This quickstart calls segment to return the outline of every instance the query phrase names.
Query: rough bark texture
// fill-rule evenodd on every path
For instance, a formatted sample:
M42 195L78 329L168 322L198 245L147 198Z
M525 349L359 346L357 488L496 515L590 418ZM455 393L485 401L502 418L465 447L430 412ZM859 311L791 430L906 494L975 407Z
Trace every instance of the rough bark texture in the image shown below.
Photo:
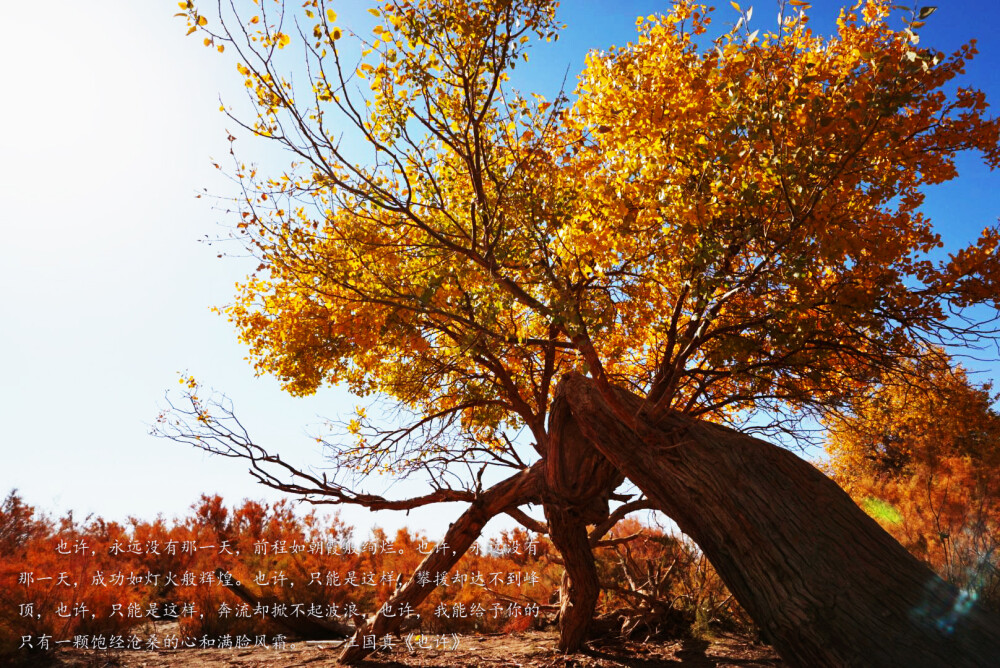
M790 665L813 668L824 666L1000 666L1000 619L980 609L907 552L832 481L808 463L784 449L737 432L674 413L640 421L636 431L619 421L592 382L580 375L568 375L561 381L554 404L565 404L584 436L699 545L736 597ZM620 400L637 414L641 399L621 390Z
M624 479L619 471L585 439L565 403L554 407L550 417L549 443L546 458L544 508L551 540L562 556L566 571L560 593L559 625L560 629L559 650L565 652L575 652L581 649L594 615L600 589L598 576L586 525L601 523L609 517L609 496Z
M577 652L586 639L595 610L600 590L597 571L589 540L586 523L581 520L571 507L546 505L545 509L551 540L561 555L566 569L560 593L559 627L560 633L558 647L561 652Z
M491 518L512 508L538 498L544 483L545 467L544 462L538 462L530 468L493 486L478 496L455 522L451 524L444 538L434 551L427 555L411 578L388 602L388 610L394 612L406 604L415 609L434 588L433 574L450 571L469 548L479 537L484 526ZM373 650L363 648L363 635L375 635L378 639L396 630L404 618L398 615L389 616L379 612L371 622L360 626L354 636L354 644L345 648L338 660L344 664L358 663ZM429 582L421 583L417 578L417 573L422 571L432 575Z

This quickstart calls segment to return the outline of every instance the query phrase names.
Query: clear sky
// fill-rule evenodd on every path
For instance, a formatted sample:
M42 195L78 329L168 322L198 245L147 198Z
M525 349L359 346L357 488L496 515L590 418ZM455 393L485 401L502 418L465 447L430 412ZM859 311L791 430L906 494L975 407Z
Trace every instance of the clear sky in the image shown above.
M27 502L52 513L99 514L109 519L181 515L203 493L221 493L230 503L245 498L280 498L253 482L240 462L218 458L147 435L163 397L183 370L227 393L259 442L278 447L286 460L321 466L322 458L306 427L349 410L355 403L346 393L332 388L306 400L285 397L271 378L255 378L229 324L208 310L231 300L234 283L253 268L238 259L216 259L217 249L198 240L220 234L225 214L194 195L202 189L225 195L233 188L210 164L227 153L225 117L217 111L220 99L238 101L242 87L231 60L201 47L199 38L187 37L174 0L107 0L99 4L55 0L44 4L6 2L0 12L6 34L0 44L4 92L0 113L0 280L3 308L0 317L0 494L16 487ZM536 48L519 84L550 96L568 71L570 89L588 49L626 43L634 34L635 17L666 9L664 0L564 0L560 18L568 25L559 43ZM922 31L923 43L949 52L971 37L979 38L980 55L969 68L964 84L983 88L994 105L1000 104L1000 40L992 36L1000 22L1000 1L944 1ZM926 209L948 241L957 246L1000 216L1000 177L963 158L961 179L929 193ZM348 521L394 527L406 523L439 534L459 510L451 507L400 518L349 513ZM367 5L359 0L345 0L338 9L341 24L349 26ZM754 21L760 27L773 25L776 2L757 1ZM836 2L816 0L816 28L829 28ZM716 21L735 21L735 14L723 0Z

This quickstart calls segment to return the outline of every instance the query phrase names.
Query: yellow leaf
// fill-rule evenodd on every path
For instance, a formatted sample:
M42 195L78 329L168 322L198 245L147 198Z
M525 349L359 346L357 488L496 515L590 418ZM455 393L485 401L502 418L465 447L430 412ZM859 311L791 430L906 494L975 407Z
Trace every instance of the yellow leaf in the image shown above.
M203 16L199 16L197 20L198 25L201 26L205 26L207 23L207 19Z
M796 7L807 7L805 8L811 7L809 3L802 0L789 0L789 4Z
M376 17L380 17L380 13L377 9L373 8L371 8L367 11L371 14Z
M730 4L736 11L742 13L742 10L740 6L737 2L733 1Z
M224 45L220 44L217 47L218 52L222 53L223 51L224 53Z
M326 15L328 22L332 23L336 21L337 15L332 9L326 9Z

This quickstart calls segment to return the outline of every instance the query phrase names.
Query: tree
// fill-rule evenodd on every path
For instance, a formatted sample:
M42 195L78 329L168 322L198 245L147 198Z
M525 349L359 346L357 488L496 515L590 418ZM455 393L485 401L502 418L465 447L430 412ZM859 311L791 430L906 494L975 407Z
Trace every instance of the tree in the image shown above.
M850 411L829 417L829 434L826 445L834 478L873 516L909 550L969 595L996 609L1000 606L1000 580L997 576L997 550L1000 545L1000 417L992 406L995 400L990 384L976 385L961 365L952 365L946 357L916 364L909 379L891 379L851 402Z
M236 160L240 184L238 235L261 262L227 311L260 372L276 375L292 394L308 394L324 383L344 383L356 393L385 396L413 419L397 429L374 426L362 412L347 424L352 442L329 442L341 471L427 474L434 488L423 498L395 501L364 494L286 463L251 440L228 411L191 395L191 407L164 418L163 431L212 451L249 459L259 481L315 500L393 509L461 499L471 504L444 539L464 550L493 513L508 512L550 535L567 565L560 648L576 650L585 636L599 588L589 545L630 508L654 502L698 542L733 592L787 659L805 665L841 665L888 657L871 632L873 619L913 652L962 660L946 634L926 631L937 611L914 623L905 610L930 585L933 606L949 607L954 595L861 512L842 491L789 452L703 421L792 431L796 417L820 415L936 343L971 343L990 333L967 307L997 304L997 227L943 263L928 258L942 241L919 210L923 188L955 177L955 152L974 148L996 167L1000 124L987 118L981 92L945 88L976 50L969 44L950 56L918 45L918 30L934 9L913 11L901 29L891 29L889 3L875 0L841 14L835 37L812 34L801 2L785 5L775 30L748 32L749 14L703 50L711 13L692 1L677 2L666 15L640 20L635 44L590 55L573 100L560 93L552 102L512 91L509 76L531 39L558 37L553 0L390 0L370 10L377 20L371 35L354 35L362 55L348 50L334 10L321 0L309 0L298 17L280 3L263 2L245 14L221 2L211 19L191 2L182 3L191 29L236 56L255 110L242 127L292 153L288 168L268 174ZM998 645L995 621L971 615L970 659ZM608 502L626 475L648 496L610 514ZM473 471L504 466L518 473L485 491ZM865 552L887 558L901 578L880 584ZM548 524L531 521L517 506L542 501ZM281 63L294 48L307 65L290 76ZM849 619L835 609L838 584L850 591ZM813 494L840 523L820 524ZM457 470L470 471L461 490L448 483ZM529 453L511 436L521 430L532 440ZM823 546L839 554L810 561ZM423 595L412 581L399 595ZM788 550L800 540L812 550Z

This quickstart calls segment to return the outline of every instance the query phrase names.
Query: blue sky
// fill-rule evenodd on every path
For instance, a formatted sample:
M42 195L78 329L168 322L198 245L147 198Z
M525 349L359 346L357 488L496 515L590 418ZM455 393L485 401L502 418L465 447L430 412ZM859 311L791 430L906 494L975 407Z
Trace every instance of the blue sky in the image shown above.
M242 87L231 60L201 47L197 37L187 38L174 1L108 0L97 5L60 0L47 3L6 3L0 16L11 29L0 44L6 91L0 111L0 276L4 309L0 321L0 453L0 494L17 487L27 502L50 512L96 513L110 519L180 515L203 493L220 493L231 503L243 498L279 498L253 482L242 465L147 435L165 391L177 386L177 372L187 371L229 395L258 441L277 447L285 459L318 466L323 460L306 427L349 410L356 402L335 387L306 399L287 398L270 378L255 378L229 324L208 310L231 300L234 283L253 268L243 260L215 258L218 250L198 241L220 234L225 214L195 195L203 189L225 195L233 188L210 164L227 153L225 117L217 111L220 100L239 101ZM560 16L567 27L558 44L537 47L527 68L518 68L519 86L552 96L567 71L570 89L589 49L624 43L634 36L635 17L666 9L665 1L564 0ZM944 2L922 31L923 43L950 52L969 38L978 37L980 52L962 83L984 89L991 101L1000 106L1000 42L991 34L1000 23L1000 2ZM929 192L925 209L954 248L1000 216L1000 178L972 159L962 159L961 179ZM390 528L406 523L434 534L448 525L457 507L402 517L351 512L346 518L363 526L376 522ZM365 4L352 0L337 8L342 26L360 20ZM755 24L773 26L776 3L755 1ZM815 2L816 28L831 27L835 2ZM719 2L718 22L736 20L728 2ZM247 138L237 142L253 153Z

